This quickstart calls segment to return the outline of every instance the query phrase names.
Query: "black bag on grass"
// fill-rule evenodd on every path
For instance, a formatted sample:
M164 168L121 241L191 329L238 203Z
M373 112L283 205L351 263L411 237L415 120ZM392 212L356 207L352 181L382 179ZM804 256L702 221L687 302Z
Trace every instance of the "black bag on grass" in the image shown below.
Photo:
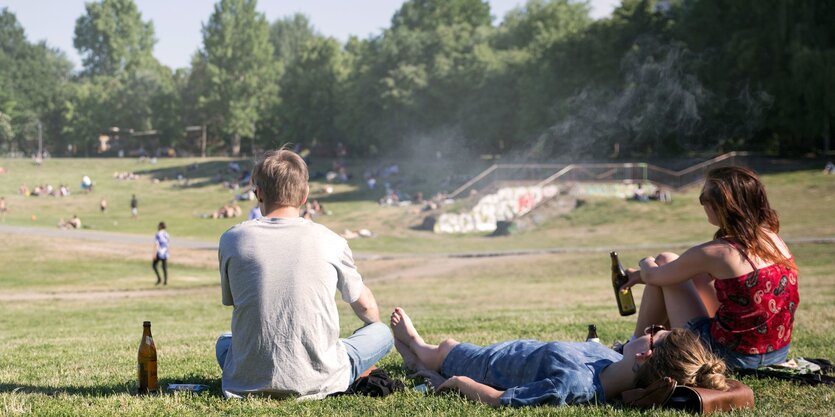
M360 377L352 383L346 391L332 394L328 396L355 395L362 395L372 397L385 397L395 392L404 390L405 386L403 382L399 380L391 378L384 370L378 368L370 372L369 375Z

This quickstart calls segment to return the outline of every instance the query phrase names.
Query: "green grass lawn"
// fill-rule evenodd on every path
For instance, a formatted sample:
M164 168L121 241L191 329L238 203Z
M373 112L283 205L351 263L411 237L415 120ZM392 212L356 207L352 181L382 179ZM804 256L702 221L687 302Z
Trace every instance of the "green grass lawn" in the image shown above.
M670 412L640 411L609 406L509 409L496 410L450 395L426 397L410 389L384 399L345 397L306 402L253 399L226 401L220 393L220 370L214 359L214 339L229 328L231 309L221 305L215 254L210 251L188 251L173 248L170 285L153 296L133 298L48 300L0 300L0 415L274 415L450 415L463 416L512 415L590 415L595 416L684 415ZM582 340L588 323L595 323L604 344L629 336L634 318L618 317L609 280L607 253L575 253L482 259L429 276L374 281L383 273L403 266L375 260L358 261L385 314L397 305L405 307L428 342L450 338L482 344L511 339ZM111 181L112 171L171 168L185 163L181 160L163 160L154 168L131 161L101 160L58 160L36 169L29 162L2 160L0 164L11 171L0 179L0 193L11 203L7 224L53 227L57 215L74 210L95 229L152 235L157 221L167 220L174 236L214 239L235 221L196 219L191 213L213 210L232 194L218 186L182 190L169 183ZM631 265L650 253L629 248L638 244L687 242L708 239L712 233L691 192L676 195L673 205L645 204L595 199L567 216L555 218L539 229L505 239L441 236L405 229L397 222L415 217L407 209L379 208L370 202L342 201L338 195L325 204L336 213L324 222L338 230L368 217L379 237L352 242L355 251L408 253L549 247L604 246L621 250L623 263ZM133 291L154 289L149 246L86 242L70 239L0 235L4 240L0 257L0 296L33 292ZM791 245L800 271L800 302L790 356L835 358L835 298L833 244ZM771 198L780 213L785 237L835 235L834 180L814 172L800 172L765 177ZM800 386L780 381L744 379L755 390L757 409L733 415L830 415L835 406L835 388ZM149 397L135 396L136 353L144 320L151 320L158 353L161 386L175 382L208 384L212 389L202 394L172 393ZM24 178L30 187L36 182L69 183L76 189L83 171L96 180L96 190L88 195L75 194L69 200L43 197L24 199L13 194ZM392 351L379 365L412 387L416 382L407 380L399 356ZM345 336L361 324L340 301L341 329ZM130 220L127 201L134 191L140 198L140 220ZM107 195L112 211L99 220L96 206L101 195ZM361 193L347 185L341 185L341 193ZM148 214L157 211L163 219Z
M221 306L218 287L211 286L185 297L176 293L145 298L105 300L24 301L4 302L0 308L0 406L3 414L84 415L140 414L193 415L215 414L260 415L276 413L290 415L487 415L497 414L540 415L639 415L638 411L607 407L544 407L515 410L495 410L451 396L426 398L410 390L385 399L344 398L302 403L259 399L227 401L220 394L220 370L215 362L213 348L216 336L229 328L231 309ZM408 310L428 341L439 341L447 337L483 344L510 339L575 340L584 338L586 323L596 323L604 344L629 336L632 319L618 317L607 278L608 270L606 254L563 254L487 260L483 264L430 278L394 280L370 284L384 312L399 304ZM801 307L798 314L791 356L835 357L835 312L831 309L835 296L830 277L835 273L829 245L799 245L793 248L801 268ZM825 415L835 406L834 389L803 387L784 382L745 379L755 389L758 409L740 415ZM166 393L152 398L134 396L136 352L143 320L151 320L159 355L159 372L162 386L174 382L208 384L212 390L199 395ZM134 266L115 259L78 260L78 268L132 271ZM406 378L399 357L392 351L380 365L398 378ZM342 329L346 335L360 323L341 305ZM196 272L208 281L215 279L217 271L208 267ZM136 279L135 288L148 288L151 281ZM182 271L172 266L172 286ZM637 259L641 253L625 252L625 259ZM57 270L55 280L63 277Z

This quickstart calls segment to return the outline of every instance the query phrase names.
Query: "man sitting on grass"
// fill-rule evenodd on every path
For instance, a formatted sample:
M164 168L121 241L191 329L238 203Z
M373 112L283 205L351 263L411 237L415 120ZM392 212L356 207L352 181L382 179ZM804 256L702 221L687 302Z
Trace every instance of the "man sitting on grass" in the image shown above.
M219 258L223 304L234 306L230 332L217 340L216 351L218 362L222 369L222 387L227 398L255 394L281 398L296 396L303 399L320 398L328 394L346 390L352 381L382 358L392 347L393 339L389 328L380 322L378 306L372 292L364 284L355 266L346 241L325 227L300 217L299 207L305 204L309 192L307 167L301 157L289 150L268 151L253 169L252 180L263 217L236 225L222 235L219 246ZM344 340L339 338L339 317L334 297L336 289L366 325Z

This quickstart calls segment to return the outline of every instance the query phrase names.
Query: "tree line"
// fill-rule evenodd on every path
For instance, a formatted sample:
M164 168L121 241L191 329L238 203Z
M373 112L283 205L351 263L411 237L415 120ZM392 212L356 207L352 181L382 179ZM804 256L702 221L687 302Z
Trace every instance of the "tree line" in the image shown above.
M191 58L190 67L173 70L159 63L152 54L155 41L154 22L144 20L133 0L101 0L87 3L85 13L76 20L73 43L82 58L82 67L75 70L62 51L29 40L14 14L5 8L0 13L0 153L36 153L36 129L42 129L45 147L52 155L97 155L100 135L115 126L127 132L153 132L159 146L194 151L195 137L186 126L206 126L208 153L237 155L290 142L316 149L332 149L340 143L360 156L422 148L458 152L509 154L542 159L659 156L744 149L783 155L829 152L835 107L835 2L824 0L624 0L608 19L591 20L588 3L565 0L532 0L506 14L496 25L487 2L478 0L406 0L393 16L389 27L366 39L353 37L342 43L317 31L303 14L268 22L256 8L256 0L219 0L202 27L203 43Z

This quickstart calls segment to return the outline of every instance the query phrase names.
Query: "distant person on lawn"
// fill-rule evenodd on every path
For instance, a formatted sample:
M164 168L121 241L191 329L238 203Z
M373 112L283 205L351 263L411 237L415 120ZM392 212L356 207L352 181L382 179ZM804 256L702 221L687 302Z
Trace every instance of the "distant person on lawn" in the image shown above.
M138 216L138 200L135 195L134 193L130 201L131 214L132 218L137 218Z
M297 397L304 399L321 398L328 394L346 390L351 382L387 354L393 345L391 331L380 320L378 307L372 292L364 285L346 241L325 227L300 217L300 207L305 204L309 191L307 166L299 155L284 148L266 152L253 168L252 181L263 217L238 224L221 235L219 246L219 264L223 305L233 306L231 332L220 336L216 345L217 360L222 369L222 390L227 397L262 395L276 398ZM350 304L355 314L366 324L344 340L339 338L340 324L335 298L336 291L340 291L342 300Z
M169 255L169 243L170 237L166 230L166 225L164 222L160 222L158 226L158 231L155 236L154 255L152 266L157 278L156 286L161 284L166 285L168 276L167 269L167 262ZM163 277L162 279L157 268L159 263L162 263Z

